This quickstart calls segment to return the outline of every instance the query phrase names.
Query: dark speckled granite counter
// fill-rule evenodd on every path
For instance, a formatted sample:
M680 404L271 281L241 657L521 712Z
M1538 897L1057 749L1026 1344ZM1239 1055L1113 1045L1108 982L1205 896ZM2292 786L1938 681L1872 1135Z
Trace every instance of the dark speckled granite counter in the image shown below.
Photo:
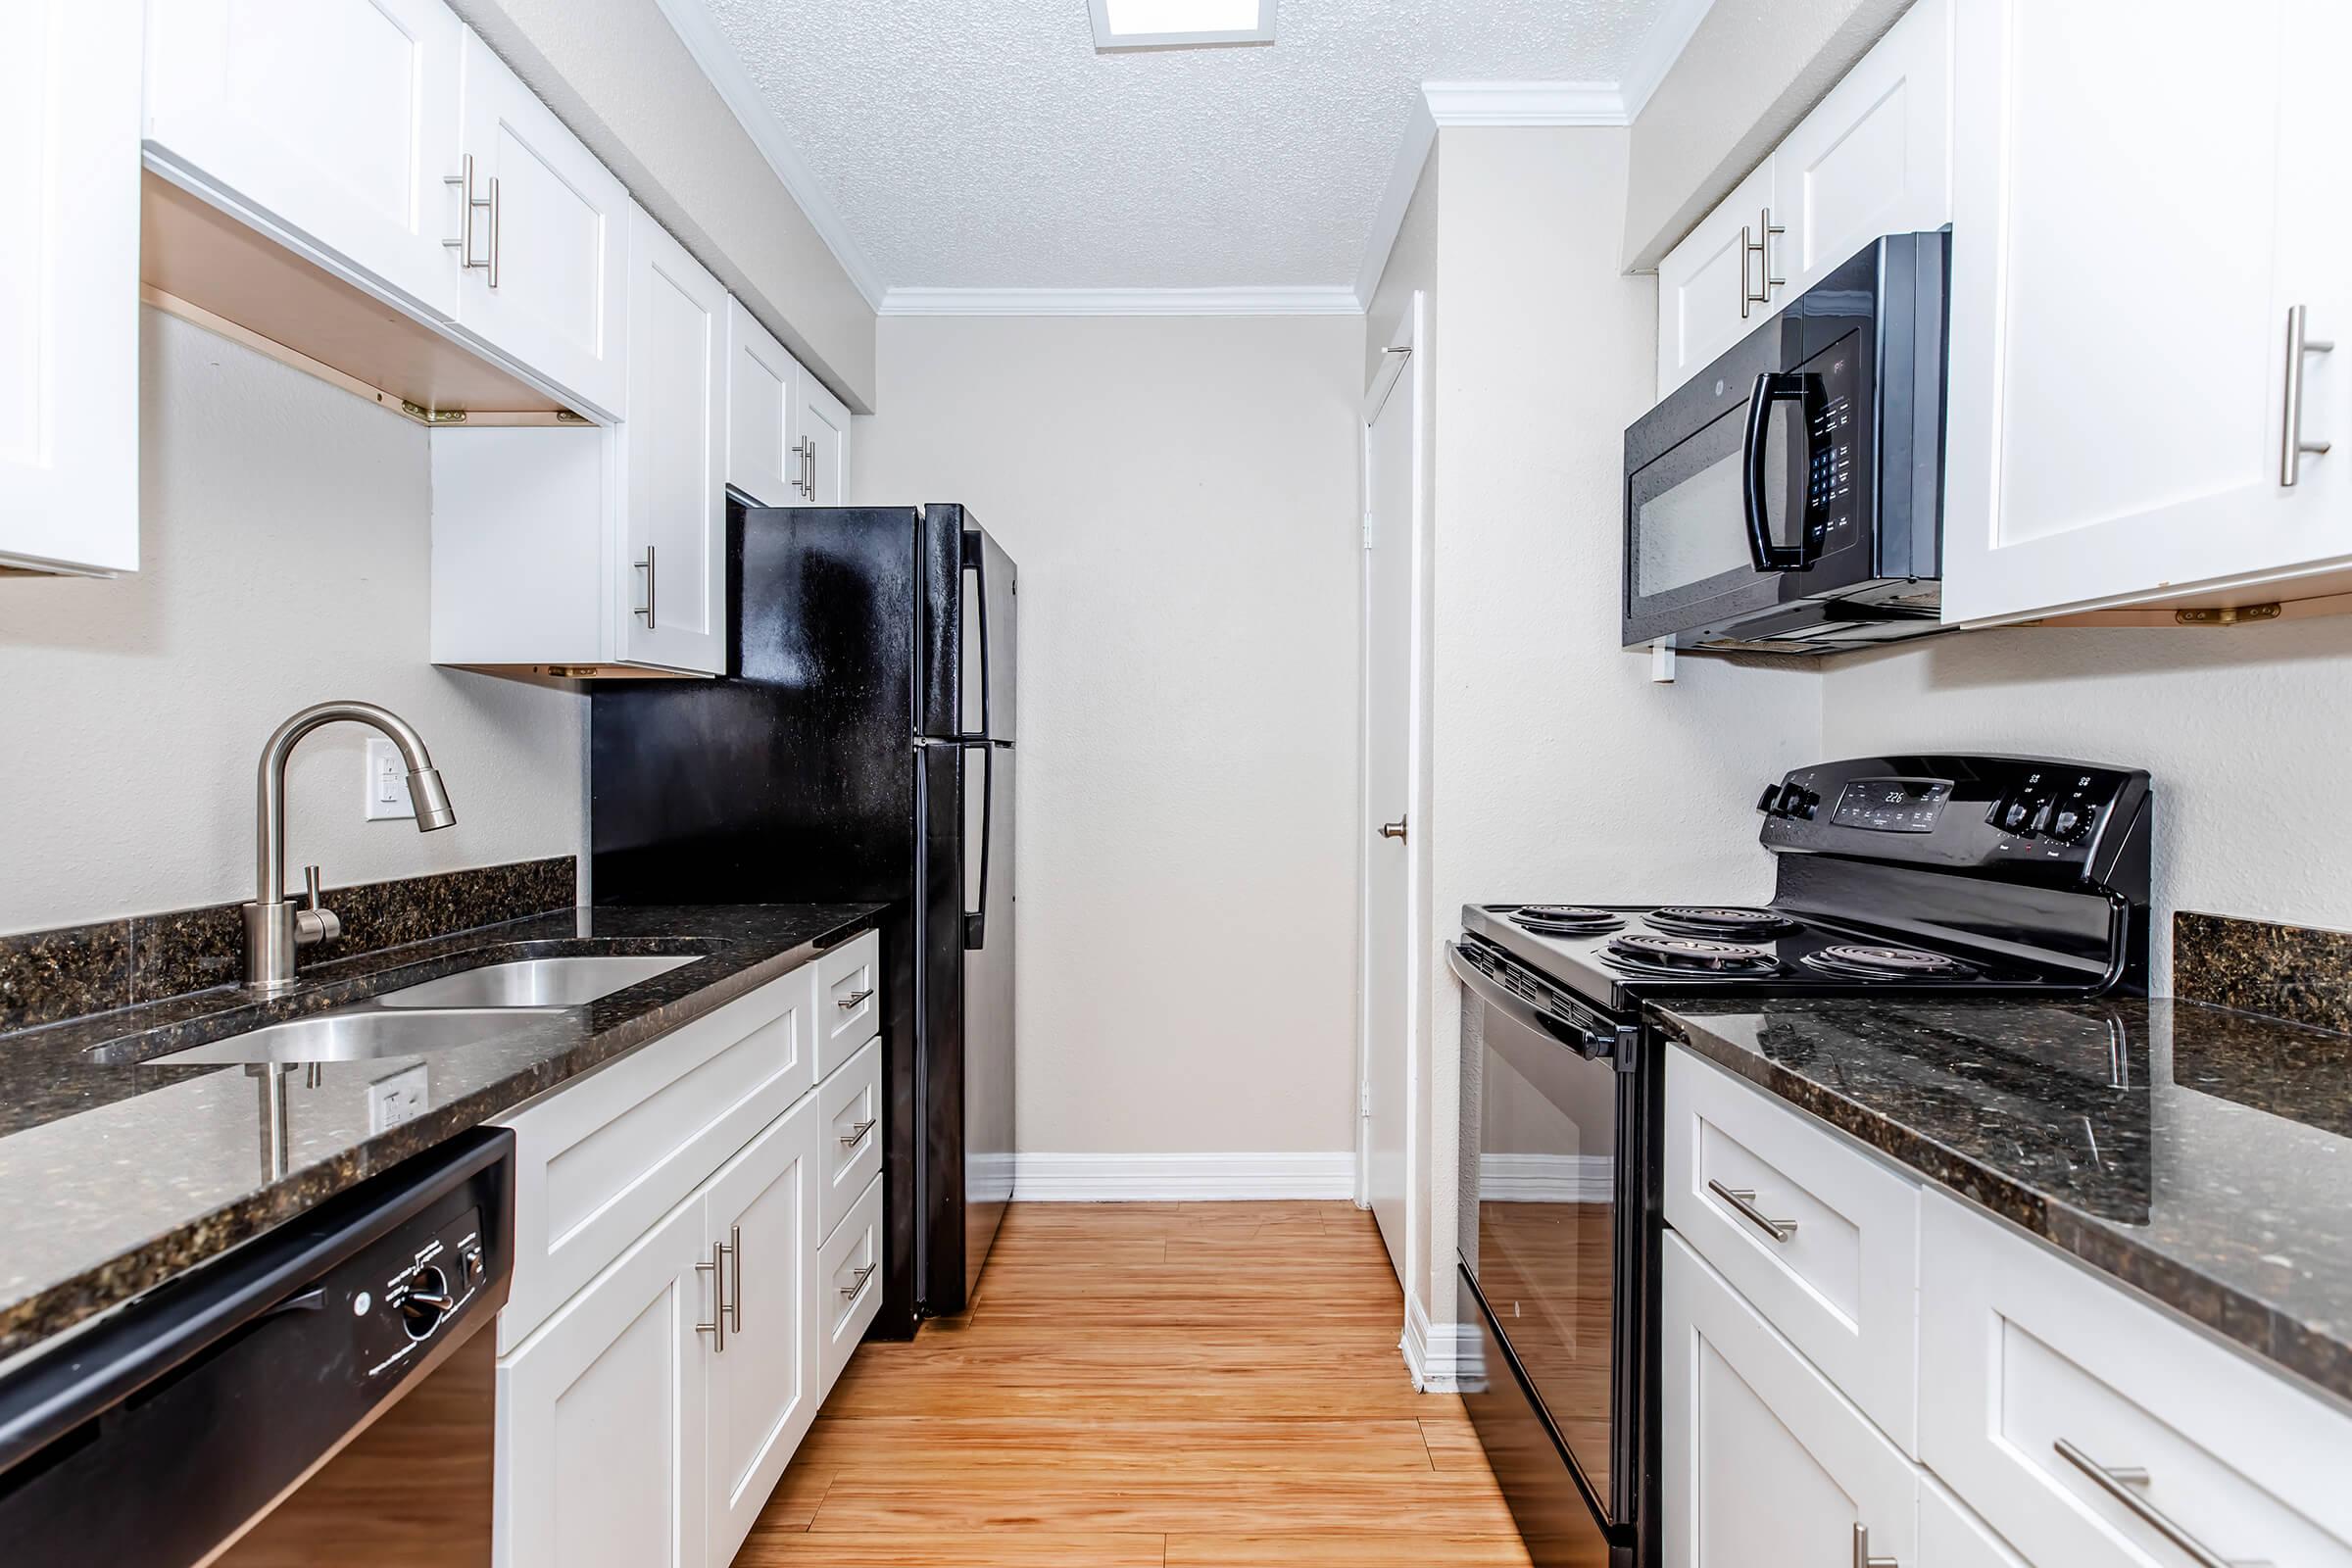
M1690 1003L1652 1011L1665 1030L1700 1054L2323 1389L2352 1400L2352 1036L2188 1002L2038 1003L1788 1000L1765 1003Z
M124 1300L356 1183L580 1073L609 1061L791 970L871 923L880 905L567 909L315 965L295 992L263 1004L223 988L0 1036L0 1356L15 1351ZM262 1068L156 1064L154 1057L270 1023L345 1006L377 993L493 960L585 953L693 954L697 960L584 1006L532 1017L488 1043L450 1046L419 1056L323 1064L315 1079L298 1066L285 1077L289 1140L283 1170L272 1168ZM368 1086L416 1061L424 1065L427 1105L417 1116L382 1133L369 1133Z

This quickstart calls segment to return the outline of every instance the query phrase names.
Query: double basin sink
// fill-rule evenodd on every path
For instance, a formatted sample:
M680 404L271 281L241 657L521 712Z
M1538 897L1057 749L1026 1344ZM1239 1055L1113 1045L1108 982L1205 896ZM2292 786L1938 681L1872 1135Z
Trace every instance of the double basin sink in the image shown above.
M267 1026L181 1051L145 1058L146 1065L334 1062L416 1055L457 1046L481 1044L529 1026L529 1020L587 1004L691 962L700 955L599 955L516 959L462 970L370 997L343 1008Z

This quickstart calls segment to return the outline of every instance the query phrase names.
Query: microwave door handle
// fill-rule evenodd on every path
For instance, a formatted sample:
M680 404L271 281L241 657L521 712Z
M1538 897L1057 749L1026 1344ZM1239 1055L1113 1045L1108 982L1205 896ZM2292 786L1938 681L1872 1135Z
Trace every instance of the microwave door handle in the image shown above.
M1796 370L1759 373L1751 394L1743 441L1743 500L1752 563L1758 572L1788 572L1802 569L1811 564L1810 536L1801 530L1798 543L1785 546L1774 543L1771 533L1768 499L1765 494L1769 420L1774 403L1794 402L1808 416L1817 398L1817 377ZM1808 417L1808 462L1812 434Z

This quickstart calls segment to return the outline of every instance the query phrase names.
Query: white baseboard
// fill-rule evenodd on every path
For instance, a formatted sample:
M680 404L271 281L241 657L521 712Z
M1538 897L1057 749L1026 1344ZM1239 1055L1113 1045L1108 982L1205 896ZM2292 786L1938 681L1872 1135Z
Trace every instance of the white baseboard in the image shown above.
M1454 1324L1432 1325L1418 1298L1406 1298L1406 1319L1399 1346L1416 1390L1423 1393L1462 1393L1464 1368L1475 1368L1478 1353L1475 1326Z
M1327 1152L1260 1152L1144 1154L1021 1152L1015 1155L1014 1201L1111 1201L1348 1200L1354 1196L1355 1157L1351 1150Z
M1614 1193L1614 1162L1610 1156L1491 1152L1482 1152L1479 1161L1479 1199L1486 1201L1575 1203L1613 1201Z

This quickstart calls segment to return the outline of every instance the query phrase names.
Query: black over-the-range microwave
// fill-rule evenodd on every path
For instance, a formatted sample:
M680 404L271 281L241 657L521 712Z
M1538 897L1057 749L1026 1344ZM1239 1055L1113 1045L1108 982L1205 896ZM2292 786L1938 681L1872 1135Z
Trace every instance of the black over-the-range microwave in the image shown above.
M1630 647L1671 638L1677 648L1818 656L1938 631L1946 356L1948 231L1885 236L1852 257L1628 428L1625 439L1623 642Z

